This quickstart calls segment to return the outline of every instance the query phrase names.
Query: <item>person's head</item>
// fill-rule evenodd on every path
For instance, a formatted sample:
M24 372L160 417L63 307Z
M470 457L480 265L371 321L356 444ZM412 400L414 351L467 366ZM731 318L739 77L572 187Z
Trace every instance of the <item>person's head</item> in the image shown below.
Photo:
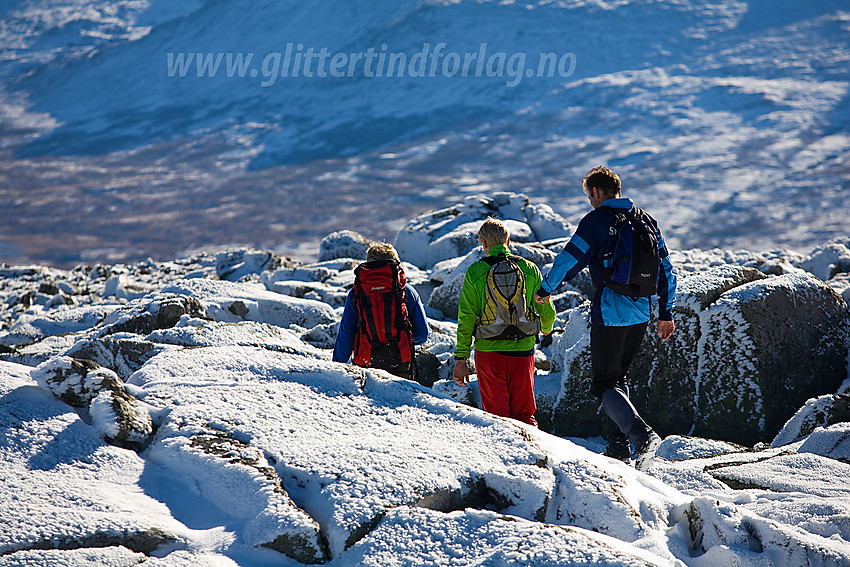
M596 208L608 199L619 197L621 190L621 182L619 176L605 166L600 166L592 169L582 180L582 186L583 190L588 196L592 205Z
M391 244L384 242L373 242L367 250L366 261L368 262L384 260L391 260L396 262L400 262L400 259L396 250Z
M478 233L478 239L485 251L485 253L489 253L489 249L496 245L501 244L508 245L510 240L508 229L504 222L493 218L488 218L480 227Z

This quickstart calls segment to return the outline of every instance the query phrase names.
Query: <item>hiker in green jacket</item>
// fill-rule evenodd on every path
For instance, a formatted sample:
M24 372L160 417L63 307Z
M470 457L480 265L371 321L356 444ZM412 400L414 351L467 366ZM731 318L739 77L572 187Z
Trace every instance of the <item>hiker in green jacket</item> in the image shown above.
M510 240L507 228L503 222L490 218L480 226L478 237L487 257L472 264L467 270L461 292L458 311L457 343L453 378L459 385L467 384L470 372L469 360L474 338L475 358L483 409L494 414L515 419L536 426L534 415L536 408L534 393L534 351L538 332L551 333L556 313L551 300L542 304L535 303L534 297L542 282L542 276L537 266L528 260L511 254L509 248Z

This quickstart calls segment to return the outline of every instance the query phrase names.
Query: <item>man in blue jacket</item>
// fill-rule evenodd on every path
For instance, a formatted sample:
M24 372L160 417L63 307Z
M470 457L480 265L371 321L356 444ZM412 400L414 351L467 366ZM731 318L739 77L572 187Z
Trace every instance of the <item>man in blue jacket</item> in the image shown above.
M591 393L600 399L607 416L608 435L606 455L625 461L630 459L630 442L635 446L637 458L635 465L639 470L648 470L661 439L645 422L629 400L626 374L640 346L650 318L650 297L632 297L619 294L605 286L602 257L610 248L615 237L614 215L600 207L625 213L635 207L630 199L621 197L621 182L617 174L605 167L596 167L583 178L582 186L594 209L581 220L575 233L556 259L537 293L538 302L544 301L564 280L571 280L588 264L595 293L591 303L591 346L592 374ZM675 329L672 317L676 291L676 276L663 238L655 220L646 215L657 239L660 263L657 291L659 311L657 333L661 340L669 339Z
M423 305L417 291L408 284L397 253L393 246L387 243L374 243L368 248L366 261L355 270L355 285L347 296L342 318L332 357L333 361L347 363L352 356L354 364L365 367L380 368L407 379L414 379L415 357L415 346L424 343L431 336Z

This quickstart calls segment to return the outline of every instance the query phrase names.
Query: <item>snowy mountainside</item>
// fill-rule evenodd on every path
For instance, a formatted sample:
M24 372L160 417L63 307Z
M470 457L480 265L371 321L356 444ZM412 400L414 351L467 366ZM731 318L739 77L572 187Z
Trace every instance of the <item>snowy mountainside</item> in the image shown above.
M25 565L304 565L608 565L701 566L716 565L842 565L850 562L850 533L847 485L850 474L850 427L842 416L850 396L850 379L837 392L806 404L773 444L746 448L732 443L674 435L667 436L649 475L604 456L598 439L565 439L477 409L474 390L445 379L454 347L455 323L434 308L428 310L433 336L423 347L437 363L433 388L375 371L329 361L344 298L365 248L350 232L324 238L321 261L299 264L261 250L238 250L135 265L83 266L70 270L27 265L0 270L0 469L0 566ZM406 237L405 267L412 283L427 299L477 252L469 241L469 223L490 214L505 217L525 237L524 250L550 262L559 240L538 241L567 226L566 220L522 195L474 196L450 209L411 220ZM814 281L804 268L827 278L837 300L850 294L850 241L824 243L814 253L688 250L675 256L686 278L723 266L761 270L764 278ZM540 370L541 391L562 377ZM557 358L555 342L540 349L541 360ZM583 315L580 307L561 314L561 318Z
M179 256L188 248L238 244L298 251L343 225L375 238L392 236L404 219L462 196L492 189L524 191L575 222L587 208L577 183L589 168L604 162L622 174L626 190L660 219L674 248L807 248L845 233L847 179L849 15L841 0L814 3L725 0L721 2L436 2L417 0L382 5L366 2L257 2L36 0L5 5L0 30L0 170L9 189L0 195L0 206L14 212L0 234L0 253L58 265ZM327 54L298 76L280 76L287 46L305 62L309 49ZM540 54L552 54L564 65L552 76L539 72ZM338 78L330 73L333 54L353 59L362 56ZM466 78L454 64L474 55L486 63L479 72L471 59ZM390 73L389 55L405 56L405 73ZM241 74L227 57L254 55ZM424 64L417 66L413 57L424 52ZM209 70L222 55L216 76ZM366 54L376 56L367 72Z

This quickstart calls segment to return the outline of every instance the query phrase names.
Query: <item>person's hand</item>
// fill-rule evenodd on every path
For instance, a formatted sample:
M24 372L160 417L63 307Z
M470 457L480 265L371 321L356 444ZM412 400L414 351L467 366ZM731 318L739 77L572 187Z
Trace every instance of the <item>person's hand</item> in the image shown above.
M672 335L675 330L675 323L671 320L668 321L658 320L657 333L661 340L665 341Z
M470 371L468 362L467 358L462 360L457 360L453 372L453 378L457 384L462 386L469 383L469 379Z
M540 295L540 293L543 289L542 287L537 289L534 293L534 301L541 305L545 305L548 300L550 296L548 293L545 295Z

